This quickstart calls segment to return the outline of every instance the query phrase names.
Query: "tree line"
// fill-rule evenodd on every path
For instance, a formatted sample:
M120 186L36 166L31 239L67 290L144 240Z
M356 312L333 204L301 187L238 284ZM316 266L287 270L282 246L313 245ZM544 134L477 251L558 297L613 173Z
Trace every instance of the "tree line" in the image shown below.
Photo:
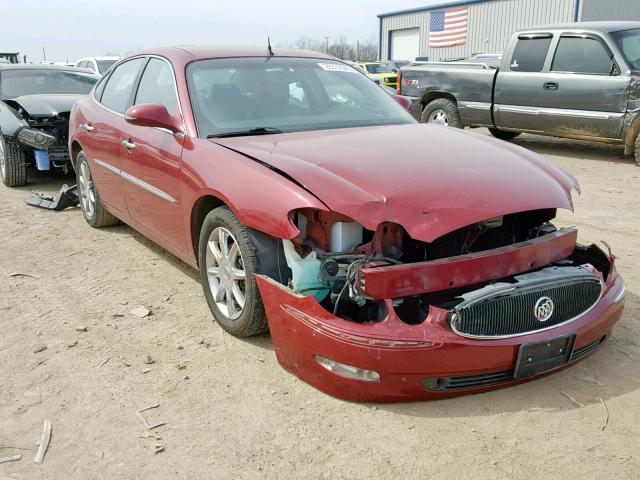
M281 47L292 47L301 49L317 51L334 56L342 60L357 61L373 61L377 60L378 54L378 48L376 38L372 36L365 40L348 41L347 36L341 36L336 38L326 37L320 39L309 37L301 37L292 44L280 44Z

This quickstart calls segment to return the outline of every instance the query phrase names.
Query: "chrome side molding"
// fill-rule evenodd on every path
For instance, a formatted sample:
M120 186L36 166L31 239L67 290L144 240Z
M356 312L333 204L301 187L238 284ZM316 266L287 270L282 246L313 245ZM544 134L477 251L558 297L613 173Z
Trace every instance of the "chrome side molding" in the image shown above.
M135 185L152 194L170 203L177 203L176 199L167 193L144 181L134 176L127 173L108 163L98 159L94 159L95 163Z

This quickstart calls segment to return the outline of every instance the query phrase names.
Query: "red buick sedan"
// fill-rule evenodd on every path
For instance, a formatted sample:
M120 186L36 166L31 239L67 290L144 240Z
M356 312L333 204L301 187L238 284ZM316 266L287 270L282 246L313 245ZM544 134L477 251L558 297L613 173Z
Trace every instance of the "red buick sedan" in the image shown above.
M596 350L608 336L623 310L625 288L609 249L577 244L577 230L553 225L557 208L572 209L572 191L579 188L573 176L541 157L509 143L440 126L417 124L395 99L353 67L322 54L301 51L184 47L141 52L119 62L96 86L92 95L76 104L71 114L70 149L79 187L83 215L92 227L105 227L123 221L197 269L214 319L228 332L241 338L270 330L279 363L301 379L336 397L360 401L398 401L441 398L514 384L566 367Z

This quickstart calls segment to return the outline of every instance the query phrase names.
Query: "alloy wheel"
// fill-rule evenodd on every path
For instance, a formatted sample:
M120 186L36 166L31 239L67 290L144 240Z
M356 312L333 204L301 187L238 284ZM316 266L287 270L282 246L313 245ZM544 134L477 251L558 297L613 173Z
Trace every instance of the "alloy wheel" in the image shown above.
M237 241L228 229L222 227L216 227L208 237L205 264L210 291L218 309L223 315L232 320L238 319L242 314L246 300L246 273L242 256Z
M89 168L86 161L80 163L80 171L78 177L78 182L80 197L83 209L88 217L91 218L94 216L96 203L96 198L95 191Z
M433 112L432 112L429 118L429 123L433 123L445 126L448 126L449 124L448 120L448 116L446 112L442 110L437 110Z

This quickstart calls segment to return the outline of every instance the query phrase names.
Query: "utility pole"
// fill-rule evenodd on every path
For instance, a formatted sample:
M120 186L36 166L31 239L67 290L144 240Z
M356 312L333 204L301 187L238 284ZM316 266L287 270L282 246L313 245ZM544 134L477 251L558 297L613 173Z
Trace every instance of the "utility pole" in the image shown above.
M46 54L45 47L43 47L43 60L46 61Z
M328 53L329 49L328 51L329 45L329 41L330 37L328 36L326 36L324 37L325 41L325 53Z

